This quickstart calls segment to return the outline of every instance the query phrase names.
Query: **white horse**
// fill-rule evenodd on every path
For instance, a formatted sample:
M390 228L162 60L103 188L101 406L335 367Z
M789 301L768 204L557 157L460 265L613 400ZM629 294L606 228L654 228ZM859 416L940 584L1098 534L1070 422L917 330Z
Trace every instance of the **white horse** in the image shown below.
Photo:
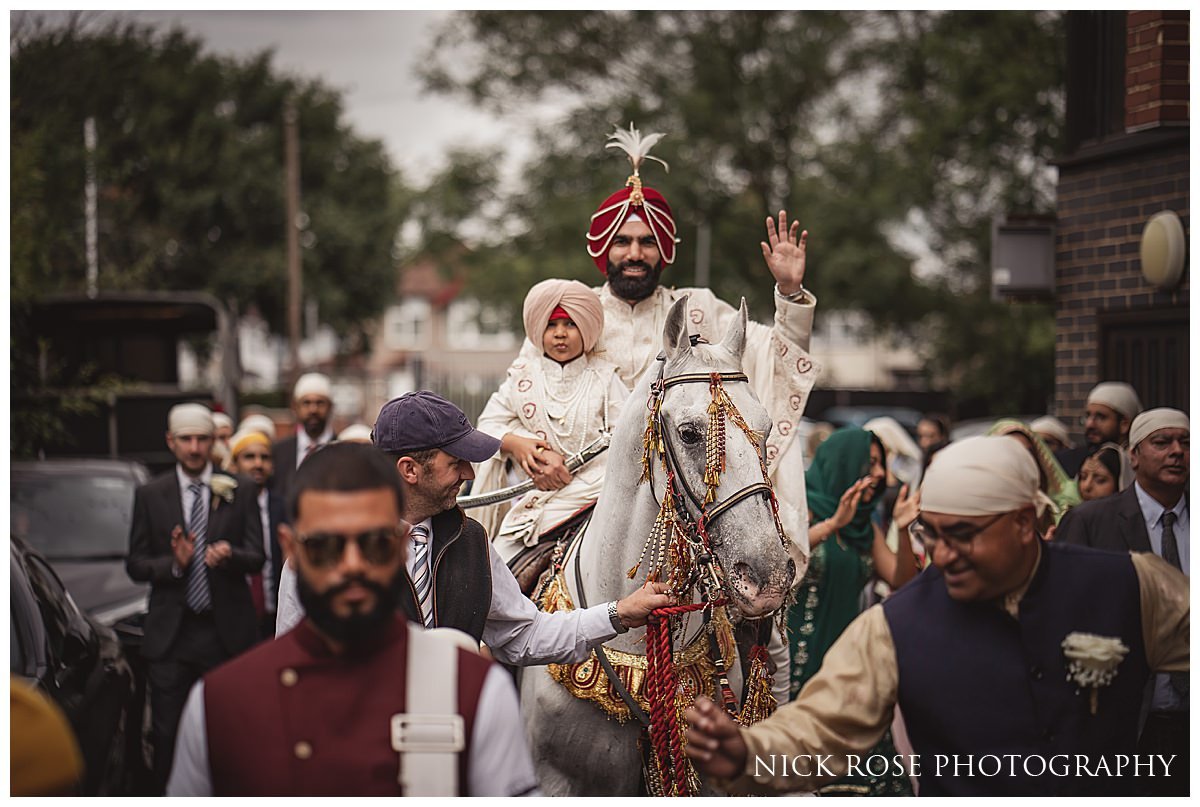
M658 463L653 463L652 484L640 483L647 402L656 373L653 367L632 392L614 429L605 481L592 520L577 547L583 592L577 590L574 552L567 555L562 568L574 606L620 599L633 591L645 578L648 563L643 562L635 580L626 575L639 561L645 541L658 515L666 480ZM643 772L637 741L641 726L635 719L622 724L608 717L595 703L576 698L541 668L528 668L521 675L522 708L526 730L543 792L549 795L637 795ZM796 569L781 543L770 502L764 494L739 498L707 529L724 575L724 592L734 616L759 617L777 610L783 603ZM679 383L664 390L661 406L664 441L669 441L686 487L704 496L705 442L711 398L708 383ZM745 301L719 344L690 344L684 297L671 308L664 331L665 357L663 379L689 374L740 373L746 334ZM714 506L764 482L758 451L737 427L726 429L726 462ZM746 382L729 381L724 388L750 428L766 436L772 422ZM645 655L645 629L635 629L608 642L604 647L632 654ZM693 521L700 515L686 495L683 499Z

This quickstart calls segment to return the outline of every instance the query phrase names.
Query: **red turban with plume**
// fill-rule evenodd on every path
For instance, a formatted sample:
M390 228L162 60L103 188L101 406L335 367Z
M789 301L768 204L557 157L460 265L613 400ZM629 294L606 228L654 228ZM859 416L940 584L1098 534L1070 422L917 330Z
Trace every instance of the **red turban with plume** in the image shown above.
M663 136L659 132L643 138L631 123L629 132L618 129L608 138L616 142L606 144L606 148L618 148L626 152L634 168L634 173L629 177L626 187L609 196L593 214L587 237L588 253L602 273L607 274L607 256L614 236L632 215L637 214L655 234L663 261L670 266L676 257L676 226L670 206L662 194L652 188L642 186L639 170L642 161L647 158L668 166L665 162L648 154L649 148Z

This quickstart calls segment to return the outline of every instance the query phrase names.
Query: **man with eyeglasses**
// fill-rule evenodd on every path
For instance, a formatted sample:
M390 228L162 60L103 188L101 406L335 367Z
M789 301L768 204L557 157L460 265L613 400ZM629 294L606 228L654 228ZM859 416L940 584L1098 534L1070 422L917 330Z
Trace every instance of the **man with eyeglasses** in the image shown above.
M1154 553L1190 577L1190 521L1187 492L1190 473L1190 421L1186 414L1170 407L1145 410L1134 419L1130 432L1130 459L1136 481L1123 492L1087 503L1067 512L1054 535L1057 541L1124 552ZM1186 675L1158 675L1138 749L1147 753L1176 753L1186 758L1189 746L1189 683ZM1149 791L1146 795L1188 795L1188 770L1185 765L1178 776L1152 782L1162 787Z
M456 642L455 634L469 647L471 640L455 631L426 631L409 623L395 608L404 579L408 527L400 520L407 500L394 463L371 446L340 442L313 454L297 471L288 510L293 524L280 526L280 541L295 565L308 618L281 639L263 644L205 676L191 691L182 719L168 795L214 796L447 795L523 796L536 790L536 781L524 738L515 689L506 671Z
M1180 572L1153 555L1126 555L1044 542L1035 530L1040 504L1038 466L1019 442L993 435L951 443L931 463L921 489L921 515L909 529L924 545L934 565L882 604L871 608L854 621L831 648L820 671L792 702L753 727L739 729L718 706L703 698L688 713L688 756L733 793L812 789L865 763L864 757L892 722L895 705L899 705L915 753L920 795L1066 795L1130 793L1150 769L1133 767L1142 690L1152 671L1186 672L1190 660L1188 582ZM1156 776L1189 763L1179 758L1153 761ZM1080 645L1099 667L1091 672L1074 658Z
M578 662L586 658L591 648L633 627L644 625L650 611L670 604L666 583L651 583L622 599L574 611L549 614L541 612L521 592L518 583L491 545L483 528L455 503L462 484L475 476L470 463L483 461L498 451L500 441L473 428L459 407L430 391L414 391L389 401L380 411L373 432L374 445L390 456L398 469L405 492L404 520L413 526L408 540L407 574L399 591L399 605L411 621L431 627L454 627L483 642L498 661L517 666ZM281 578L276 636L282 635L302 618L303 590L297 597L296 574L285 565Z
M1122 446L1126 445L1133 420L1142 410L1142 405L1136 392L1130 384L1122 382L1101 382L1093 387L1087 397L1085 413L1080 420L1080 425L1084 427L1084 445L1059 451L1054 455L1066 473L1073 478L1077 476L1084 460L1093 454L1105 443L1111 442Z

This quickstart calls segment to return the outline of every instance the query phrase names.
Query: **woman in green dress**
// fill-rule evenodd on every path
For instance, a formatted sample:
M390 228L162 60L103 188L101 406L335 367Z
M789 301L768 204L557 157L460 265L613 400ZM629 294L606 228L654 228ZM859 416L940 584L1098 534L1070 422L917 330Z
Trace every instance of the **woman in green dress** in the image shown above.
M859 613L863 587L876 575L895 590L917 574L917 564L905 531L918 512L918 495L908 496L907 486L901 489L893 513L902 538L895 553L888 548L882 530L870 519L876 495L883 492L886 475L882 442L869 431L854 427L837 430L820 445L805 476L809 514L810 563L787 616L791 661L790 697L794 699L808 680L817 672L830 646ZM912 794L907 777L845 777L821 789L823 793L860 793L866 795L895 795ZM889 732L871 753L884 753L890 759L895 753Z

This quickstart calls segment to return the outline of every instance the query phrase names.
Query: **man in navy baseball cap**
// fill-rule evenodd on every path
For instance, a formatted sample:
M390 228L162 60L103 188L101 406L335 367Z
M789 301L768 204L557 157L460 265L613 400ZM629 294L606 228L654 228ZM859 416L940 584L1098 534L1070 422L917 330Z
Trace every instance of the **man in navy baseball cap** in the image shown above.
M457 459L477 463L489 459L499 450L500 441L473 428L463 412L451 402L425 389L407 393L386 403L378 414L371 441L381 450L394 455L421 453L439 449Z
M456 499L463 482L475 478L471 462L484 461L499 449L500 441L474 429L458 407L430 391L420 390L396 398L383 405L372 432L373 445L392 457L403 483L402 531L405 527L405 574L398 578L398 603L409 619L433 627L454 627L485 643L498 661L517 666L583 662L591 649L633 627L643 626L652 610L672 604L665 583L648 583L621 599L571 611L542 613L523 595L515 578L492 548L483 527L457 506ZM308 613L321 619L328 606L288 566L281 577L276 636L286 633ZM362 564L371 562L359 543L369 536L342 537L343 553L357 546L353 559ZM356 577L330 589L335 595L355 583L367 589L371 581Z

